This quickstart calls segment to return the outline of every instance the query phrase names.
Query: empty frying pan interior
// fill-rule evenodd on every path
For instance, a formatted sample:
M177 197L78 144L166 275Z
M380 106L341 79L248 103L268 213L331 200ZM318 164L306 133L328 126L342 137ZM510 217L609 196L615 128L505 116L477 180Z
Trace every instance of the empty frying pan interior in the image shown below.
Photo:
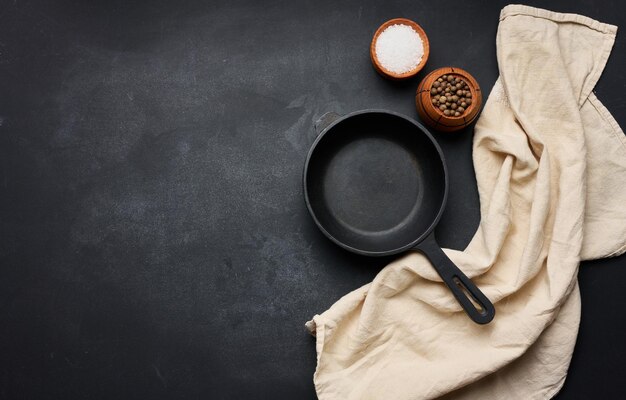
M415 245L429 233L437 222L445 205L447 189L446 169L439 149L425 129L405 117L392 113L370 111L346 116L332 125L322 133L310 151L305 172L305 193L307 204L316 222L329 238L345 248L365 255L385 255L403 251Z

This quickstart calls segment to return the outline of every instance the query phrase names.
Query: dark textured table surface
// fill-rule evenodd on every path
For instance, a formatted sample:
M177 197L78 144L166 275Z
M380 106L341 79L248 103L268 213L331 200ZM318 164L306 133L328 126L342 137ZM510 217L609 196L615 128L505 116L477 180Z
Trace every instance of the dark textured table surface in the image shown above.
M346 293L370 281L387 260L361 258L340 250L316 231L302 200L301 172L305 155L314 138L313 122L326 111L347 112L364 108L386 108L417 118L412 97L418 81L392 85L375 74L368 57L368 44L377 25L399 15L418 21L430 36L432 51L425 72L447 64L469 69L487 93L496 79L495 35L502 1L295 2L291 1L41 1L9 0L0 3L0 399L315 399L312 377L315 366L314 339L304 330L304 322ZM559 399L623 399L626 319L626 257L602 261L583 263L579 273L583 306L580 333L569 377ZM461 249L469 242L479 222L479 206L471 160L472 130L455 135L436 135L449 162L451 188L448 206L436 233L443 246ZM595 91L622 126L626 126L626 40L619 33L611 58ZM575 12L626 28L626 8L618 1L562 1L530 2L556 11Z

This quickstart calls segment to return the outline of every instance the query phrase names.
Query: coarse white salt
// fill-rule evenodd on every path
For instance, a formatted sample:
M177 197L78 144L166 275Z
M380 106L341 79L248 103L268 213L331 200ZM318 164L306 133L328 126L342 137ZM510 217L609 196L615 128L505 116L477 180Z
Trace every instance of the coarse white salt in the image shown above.
M375 48L376 55L382 67L387 70L394 73L401 74L409 72L415 69L422 60L424 53L423 41L417 32L411 26L402 24L395 24L389 26L381 32L376 41Z

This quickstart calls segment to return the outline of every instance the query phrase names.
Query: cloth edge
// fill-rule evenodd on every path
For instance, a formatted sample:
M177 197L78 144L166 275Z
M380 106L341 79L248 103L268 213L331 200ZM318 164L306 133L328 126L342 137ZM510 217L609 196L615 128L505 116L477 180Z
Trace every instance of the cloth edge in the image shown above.
M624 132L608 109L604 105L593 92L587 97L590 102L599 113L603 119L607 121L613 130L613 133L621 143L626 151L626 136Z
M585 25L592 29L596 30L600 32L607 33L615 35L617 32L617 26L610 24L601 22L589 17L578 14L570 13L561 13L539 8L518 4L506 5L501 11L500 16L500 21L501 21L510 16L519 15L525 15L548 19L558 22L571 22Z
M579 104L581 107L584 102L591 94L605 68L613 48L615 41L616 37L617 27L615 27L615 31L607 34L604 39L604 47L602 50L602 55L597 66L591 75L586 81L581 91L581 97L579 100Z
M592 91L587 98L591 105L596 109L599 114L609 125L612 129L613 134L621 144L624 151L624 156L626 156L626 136L616 120L607 108ZM626 253L626 237L623 243L614 251L601 257L593 258L585 260L586 261L616 257Z

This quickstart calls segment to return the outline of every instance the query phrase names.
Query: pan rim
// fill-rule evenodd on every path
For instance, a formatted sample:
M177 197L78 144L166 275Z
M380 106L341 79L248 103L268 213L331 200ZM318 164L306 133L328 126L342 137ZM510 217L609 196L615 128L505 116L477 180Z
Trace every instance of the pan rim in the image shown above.
M303 172L303 178L302 182L305 202L310 215L319 229L326 237L339 246L344 249L357 254L368 256L386 256L400 253L413 248L432 233L442 216L447 202L449 181L447 166L443 152L439 145L432 135L425 127L415 120L404 115L393 111L382 109L364 109L349 113L338 118L321 131L311 146L306 157ZM414 240L394 249L382 251L377 251L365 250L351 246L341 241L332 235L322 224L317 217L312 205L309 197L307 181L310 161L319 143L323 138L327 134L337 125L345 120L363 114L385 114L400 118L412 124L431 141L439 156L443 167L444 181L444 192L440 207L435 217L427 229L423 232Z

